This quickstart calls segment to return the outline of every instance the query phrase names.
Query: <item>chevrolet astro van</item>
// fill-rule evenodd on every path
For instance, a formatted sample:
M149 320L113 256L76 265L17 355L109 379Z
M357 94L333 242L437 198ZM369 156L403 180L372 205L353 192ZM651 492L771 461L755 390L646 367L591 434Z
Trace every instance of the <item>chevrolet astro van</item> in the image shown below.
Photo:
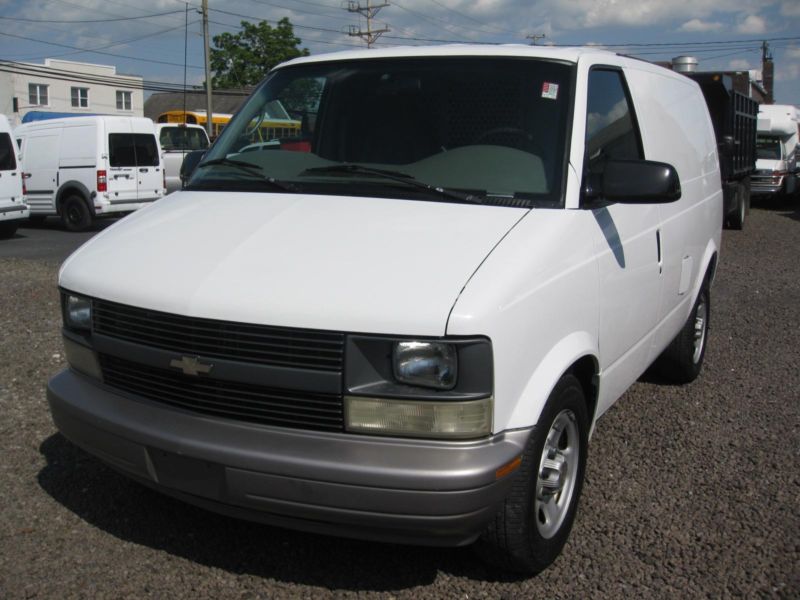
M576 516L591 434L599 417L652 365L673 382L690 382L699 375L708 339L710 291L720 246L722 201L716 144L705 102L696 83L661 67L599 50L510 46L437 46L337 53L291 60L270 72L205 156L186 187L105 230L73 254L59 272L68 368L49 381L48 397L55 424L65 437L136 481L210 510L288 528L399 543L453 546L473 544L487 560L506 569L534 574L560 553ZM300 135L252 150L266 107L277 99L301 125Z

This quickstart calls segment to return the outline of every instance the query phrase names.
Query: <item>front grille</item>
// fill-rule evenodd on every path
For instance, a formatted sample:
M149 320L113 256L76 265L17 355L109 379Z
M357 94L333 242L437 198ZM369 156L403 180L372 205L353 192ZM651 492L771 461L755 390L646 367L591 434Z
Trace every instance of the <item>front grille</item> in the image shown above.
M103 300L93 300L93 327L95 332L119 339L183 354L198 355L243 362L338 372L342 370L344 347L344 334L337 332L285 328L189 317L123 305Z
M147 366L109 355L99 354L104 382L111 386L159 403L203 414L268 425L326 431L343 431L343 403L341 394L312 393L266 388L261 386L215 379L199 376L192 376Z

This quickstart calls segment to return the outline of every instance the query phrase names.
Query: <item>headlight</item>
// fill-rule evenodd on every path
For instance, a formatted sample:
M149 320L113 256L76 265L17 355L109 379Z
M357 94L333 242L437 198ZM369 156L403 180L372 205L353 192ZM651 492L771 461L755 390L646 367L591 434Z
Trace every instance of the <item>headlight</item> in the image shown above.
M345 401L346 430L353 432L381 435L390 435L444 439L467 439L485 436L491 434L493 402L491 398L462 402L451 401L439 402L427 400L420 401L346 396Z
M64 304L64 316L65 324L68 329L83 330L90 330L92 323L92 315L91 300L87 298L67 293Z
M404 341L395 343L393 351L393 372L397 381L405 384L425 387L442 390L450 390L456 386L458 371L458 362L456 349L452 344L437 342Z
M65 336L63 339L67 363L74 369L101 381L102 379L102 372L96 354L92 349L77 343Z

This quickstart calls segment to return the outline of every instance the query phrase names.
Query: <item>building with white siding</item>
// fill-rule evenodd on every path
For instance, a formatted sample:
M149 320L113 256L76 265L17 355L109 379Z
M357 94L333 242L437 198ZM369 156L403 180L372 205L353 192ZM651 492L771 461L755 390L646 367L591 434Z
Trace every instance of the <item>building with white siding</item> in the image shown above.
M13 127L21 123L24 116L31 111L130 116L143 116L144 99L142 77L117 74L115 66L84 63L55 59L45 59L44 64L0 61L0 113L5 114Z

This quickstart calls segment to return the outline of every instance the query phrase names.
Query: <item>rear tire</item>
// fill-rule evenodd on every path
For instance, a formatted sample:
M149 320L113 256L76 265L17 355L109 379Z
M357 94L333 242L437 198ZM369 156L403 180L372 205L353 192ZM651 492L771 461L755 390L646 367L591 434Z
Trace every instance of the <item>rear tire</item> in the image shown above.
M19 224L19 220L7 221L9 222L0 223L0 239L8 239L14 236L17 230Z
M85 201L79 196L70 196L64 202L61 209L61 217L64 227L68 230L74 232L84 231L91 226L93 220L92 215Z
M521 465L515 474L511 490L493 521L475 545L476 550L487 563L504 570L534 575L548 566L557 558L568 538L576 513L583 482L587 456L589 418L582 387L574 375L566 374L561 378L551 394L540 417L539 422L531 434L522 457Z
M690 383L697 378L701 370L707 344L708 337L710 310L710 294L707 283L704 283L689 317L681 330L678 334L657 360L655 366L660 375L672 382L680 384Z

